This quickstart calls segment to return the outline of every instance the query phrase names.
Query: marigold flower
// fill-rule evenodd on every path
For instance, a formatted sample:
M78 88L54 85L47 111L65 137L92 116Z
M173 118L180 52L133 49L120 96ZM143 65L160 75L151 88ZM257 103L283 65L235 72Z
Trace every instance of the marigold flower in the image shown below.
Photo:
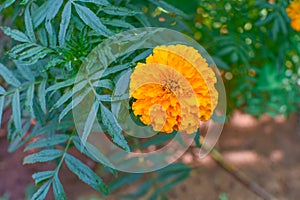
M218 94L214 86L217 80L213 70L208 65L205 59L200 55L196 49L185 45L177 44L179 45L161 46L154 47L153 54L146 58L146 63L138 63L134 71L131 76L130 87L130 95L134 100L132 107L133 113L140 118L143 123L147 125L152 125L154 130L167 133L171 133L176 130L191 134L196 132L200 125L200 121L205 121L209 120L217 104L218 98Z
M291 20L291 26L294 30L299 31L300 31L300 0L294 0L296 1L292 1L286 9L286 11Z

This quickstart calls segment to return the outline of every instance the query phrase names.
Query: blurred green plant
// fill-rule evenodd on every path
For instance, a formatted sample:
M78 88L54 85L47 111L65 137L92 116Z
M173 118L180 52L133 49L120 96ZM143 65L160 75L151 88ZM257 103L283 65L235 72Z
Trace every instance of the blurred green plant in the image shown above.
M224 1L220 0L216 1L198 0L199 4L194 23L194 38L198 40L208 51L213 56L217 66L223 69L223 77L226 85L228 97L228 107L230 112L237 108L258 117L265 113L274 116L281 114L287 116L298 110L297 106L300 101L300 61L299 57L300 53L300 34L290 27L290 21L285 10L290 1L282 0L273 1L259 0Z

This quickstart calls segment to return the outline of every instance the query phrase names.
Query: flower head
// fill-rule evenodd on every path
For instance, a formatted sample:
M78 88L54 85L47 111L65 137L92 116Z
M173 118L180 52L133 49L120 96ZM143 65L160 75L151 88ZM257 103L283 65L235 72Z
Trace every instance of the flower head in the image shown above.
M294 30L299 31L300 31L300 0L296 0L292 1L286 9L286 11L291 20L291 26Z
M147 125L152 125L155 131L170 133L176 130L188 133L192 133L196 132L200 125L200 121L205 121L209 120L217 104L218 98L218 94L214 86L217 80L213 71L208 65L205 59L200 55L196 49L188 46L177 44L179 45L161 46L154 47L153 54L146 58L146 63L138 63L134 71L131 76L130 87L130 94L134 101L132 105L132 109L135 115L139 117L142 122Z

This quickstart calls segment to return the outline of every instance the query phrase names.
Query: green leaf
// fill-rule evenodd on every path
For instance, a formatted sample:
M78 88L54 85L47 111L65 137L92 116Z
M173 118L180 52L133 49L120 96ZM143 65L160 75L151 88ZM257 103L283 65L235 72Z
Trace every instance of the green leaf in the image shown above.
M30 68L31 66L26 65L22 63L19 61L15 60L14 63L15 63L18 70L22 76L23 77L27 80L31 82L34 82L35 80L34 74L31 70Z
M169 4L164 1L160 0L147 0L150 2L155 5L175 14L176 14L185 18L190 18L190 16L189 16L185 13L179 9Z
M43 172L38 172L33 174L32 177L35 181L35 183L36 185L43 181L44 181L52 177L52 175L53 177L55 172L53 171L41 171Z
M79 179L86 183L96 190L101 192L106 195L109 194L109 190L100 177L95 173L87 166L84 164L79 160L72 156L68 154L66 154L65 160L66 164L71 171L77 175Z
M11 37L15 40L21 42L30 42L29 38L23 33L18 30L11 29L8 27L0 27L1 30L7 35Z
M16 0L7 0L2 4L0 6L0 12L5 8L6 8L13 4Z
M76 0L74 1L88 3L92 3L102 6L108 6L109 4L110 3L106 0Z
M53 180L53 188L54 198L57 200L64 200L66 199L66 195L62 185L57 175L58 174L56 174Z
M131 199L138 199L144 196L149 192L149 187L150 189L153 184L153 180L148 180L146 181L140 185L138 189L135 192L128 194L121 195L122 198ZM127 183L130 184L131 184L131 182Z
M80 5L78 4L74 4L75 6L75 8L79 16L85 24L92 28L92 29L96 31L100 34L107 37L113 34L102 24L100 20L95 13L88 8Z
M46 30L42 27L40 28L38 28L37 34L38 32L38 37L42 45L46 47L48 46L48 40Z
M27 90L25 102L25 109L29 111L32 117L35 118L34 114L33 105L34 92L35 88L35 84L33 83L31 84L30 84Z
M31 41L31 42L35 43L36 41L34 30L31 17L29 9L29 6L27 6L27 8L25 10L25 22L26 32L28 36Z
M31 199L32 200L43 200L45 199L50 187L51 183L51 181L47 181L49 182L44 183L33 196Z
M132 71L131 69L130 69L125 72L124 72L117 82L116 85L113 95L120 96L118 95L123 95L127 92L129 84L130 78ZM113 103L111 104L111 108L112 112L116 117L119 116L119 111L121 107L121 102L116 102L118 103Z
M15 46L7 52L10 54L11 54L15 55L30 47L35 46L35 44L31 43L23 43L21 44L15 45Z
M4 104L5 98L4 96L0 96L0 129L1 127L2 121L2 117L4 108Z
M36 55L44 50L45 50L45 48L40 46L35 46L23 52L19 55L18 54L18 58L17 56L18 60L24 60L30 58L32 59L33 56Z
M44 133L52 131L65 130L71 127L72 126L74 126L74 122L72 121L64 121L66 122L56 123L58 122L53 122L45 126L38 131L37 130L37 134Z
M125 150L129 152L130 150L129 146L128 146L127 142L122 134L123 133L122 129L119 125L113 114L102 104L100 106L101 112L101 116L103 121L103 125L107 128L108 132L112 138L113 141L121 147L125 149Z
M28 150L40 148L51 147L65 142L69 139L69 135L62 134L58 134L56 135L52 135L51 137L47 138L43 138L30 143L29 146L28 144L24 150L24 151L28 151Z
M32 0L22 0L20 3L20 5L27 5L29 2L30 1Z
M86 121L84 127L83 134L82 132L82 137L81 139L84 146L85 146L87 139L92 129L97 116L97 113L99 109L99 102L95 100L91 108Z
M0 74L6 82L7 83L13 86L18 87L22 84L19 81L12 73L7 67L0 63Z
M126 185L135 183L136 182L142 178L143 176L143 174L131 173L127 173L125 174L120 177L119 177L111 182L109 185L109 187L110 191L114 191L121 187Z
M3 95L5 95L6 94L6 90L1 86L0 87L0 96Z
M106 165L111 167L114 166L110 161L98 148L91 144L87 142L86 144L86 148L85 149L82 145L81 139L78 137L73 137L73 142L76 148L83 153L92 159L96 162L99 162L106 166ZM95 156L96 155L98 156Z
M112 91L114 89L114 85L112 81L109 79L102 79L104 80L95 81L93 84L94 87L105 88Z
M38 102L34 97L33 99L33 107L34 115L36 118L41 124L43 126L45 125L46 121L45 115L42 110Z
M40 84L40 85L38 89L38 96L41 107L43 112L46 113L46 94L45 89L46 87L47 79L44 79Z
M110 68L107 68L104 72L102 76L103 77L119 72L129 68L130 66L130 64L128 63L120 65L118 65L114 66ZM93 76L90 78L92 79L95 77ZM99 76L98 77L99 79Z
M47 1L40 6L39 8L35 9L35 10L32 17L33 19L33 23L35 28L37 28L45 19L47 15L49 8L53 2L50 0Z
M147 49L149 50L146 50L137 56L132 59L132 62L135 63L144 59L147 57L151 54L153 50L151 49Z
M59 98L59 100L54 104L50 110L50 112L54 110L55 109L56 109L62 105L70 99L72 98L73 92L74 91L70 90L69 91Z
M80 103L81 103L86 96L92 91L92 89L90 86L89 88L85 90L74 98L64 109L65 110L62 110L59 116L59 121L61 121L67 114L69 112Z
M132 24L128 23L123 20L115 19L106 19L102 18L101 20L103 23L103 24L116 27L126 28L130 29L128 28L135 28Z
M48 150L43 150L37 153L32 154L25 157L23 161L23 164L31 164L39 162L46 162L51 161L62 156L63 155L63 151L55 149L50 149Z
M21 135L22 133L22 123L21 114L20 97L19 90L17 89L14 94L13 96L12 105L12 111L13 119L17 133Z
M71 16L71 2L69 2L71 1L67 2L63 10L62 15L62 19L60 25L60 29L58 39L59 37L59 42L60 46L64 46L65 42L65 38L68 26L70 22Z
M105 7L101 10L107 14L111 15L124 16L132 16L138 14L142 14L139 12L135 12L137 11L130 10L124 7L106 6L108 7Z
M54 0L56 1L52 1L52 2L49 6L47 10L47 13L45 22L45 26L47 31L50 36L52 36L54 33L53 28L51 24L51 21L57 14L62 5L63 1L64 0Z
M58 90L62 88L64 88L70 86L74 84L75 80L74 78L70 78L72 79L68 79L65 81L56 83L52 85L46 89L46 93L47 93L54 90Z

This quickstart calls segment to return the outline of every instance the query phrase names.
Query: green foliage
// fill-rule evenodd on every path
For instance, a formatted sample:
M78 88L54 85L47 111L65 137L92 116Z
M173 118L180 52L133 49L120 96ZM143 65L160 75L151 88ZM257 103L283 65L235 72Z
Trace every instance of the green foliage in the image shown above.
M287 15L285 9L288 5L289 1L281 0L277 1L255 0L248 1L244 0L240 1L212 1L200 0L194 24L195 28L195 37L209 52L213 57L218 67L224 69L223 75L227 90L228 100L228 104L230 111L237 108L258 117L265 113L274 116L282 114L287 116L297 110L297 105L300 101L299 99L300 93L299 87L300 79L299 68L300 64L299 60L300 50L299 41L300 37L299 32L295 32L290 26L290 20Z
M300 64L300 35L289 27L290 22L285 11L288 1L245 1L209 1L205 0L193 1L187 7L185 0L172 1L150 0L145 1L135 0L45 0L41 1L23 0L17 3L13 0L6 0L0 6L2 21L7 23L0 28L6 36L4 49L7 56L0 56L0 76L5 82L0 88L0 127L5 107L11 106L13 113L8 123L9 152L13 152L24 146L24 151L35 150L34 153L25 157L24 164L32 164L40 162L55 162L55 169L34 173L32 177L39 188L33 195L31 199L45 199L51 187L56 200L67 198L60 180L59 172L63 163L86 184L105 195L129 183L141 182L140 186L134 193L121 195L123 198L166 199L165 193L188 177L192 169L183 163L175 163L152 174L123 174L119 176L115 170L104 165L114 166L105 155L87 141L95 120L101 121L101 127L115 144L127 151L142 150L154 145L159 146L173 139L174 135L158 134L146 140L135 140L130 137L124 136L116 118L122 109L119 101L128 98L128 91L121 85L127 85L134 65L151 54L151 49L135 51L141 43L137 43L131 46L132 52L118 59L105 70L95 71L91 65L88 69L94 72L84 77L75 78L87 55L104 40L108 37L135 27L165 27L193 35L209 52L222 72L227 87L229 107L233 109L238 108L256 116L267 113L273 116L280 114L288 115L296 110L299 102ZM83 135L82 140L75 134L72 110L81 104L92 94L97 100L86 115L87 119L83 126ZM106 172L114 175L116 179L107 185L100 176L81 161L70 154L70 148L75 148L99 164ZM97 153L98 157L94 157L90 151ZM226 199L226 194L219 198ZM105 59L100 61L107 64ZM225 119L216 119L222 122ZM85 149L83 143L89 150Z
M77 72L89 53L99 44L108 37L133 27L156 26L159 18L153 18L151 14L161 6L164 16L170 22L175 21L184 25L182 19L188 16L178 9L162 1L150 1L144 2L136 0L125 1L89 0L46 0L40 1L24 0L19 3L10 0L6 0L0 7L5 16L11 23L0 27L4 34L12 39L7 38L6 57L0 60L6 65L0 64L0 77L4 79L5 83L0 89L0 122L5 108L11 105L13 113L8 125L9 152L13 152L24 146L24 152L34 152L24 158L23 164L54 162L55 168L47 171L37 172L32 175L38 188L30 199L45 199L51 187L55 199L67 199L59 174L62 164L65 163L69 170L77 175L79 179L104 195L110 194L110 189L96 173L80 160L69 153L69 148L75 148L102 166L105 171L113 174L116 178L115 183L119 182L118 173L114 170L102 164L114 165L95 147L86 141L91 131L95 120L99 121L114 143L127 151L138 146L128 146L133 142L125 136L113 113L116 108L108 102L117 102L128 97L128 92L120 87L115 94L110 94L114 91L119 74L130 72L135 63L145 58L152 51L138 52L133 52L118 59L106 70L99 71L86 77L76 79ZM87 114L87 120L83 127L83 136L81 141L75 134L74 123L71 111L83 101L92 94L98 99ZM184 177L179 172L177 179L172 179L165 175L165 180L174 185L186 178L187 172ZM159 190L155 194L161 197L165 191ZM174 24L172 28L183 30L181 26ZM151 181L165 182L157 177ZM143 10L145 6L149 8L146 15ZM99 80L99 74L103 74L103 78ZM91 153L97 153L98 157L94 157ZM129 73L126 80L122 80L128 83ZM90 152L83 147L84 143ZM131 50L136 50L134 45ZM165 24L168 28L171 24Z

